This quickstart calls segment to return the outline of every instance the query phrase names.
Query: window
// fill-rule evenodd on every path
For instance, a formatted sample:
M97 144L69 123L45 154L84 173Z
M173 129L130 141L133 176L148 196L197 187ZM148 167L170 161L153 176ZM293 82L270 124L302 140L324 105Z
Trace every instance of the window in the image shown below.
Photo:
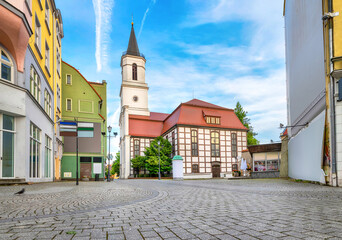
M209 124L213 124L220 125L220 117L206 116L205 119L206 123Z
M41 131L35 125L31 123L30 128L30 178L39 178L40 174L40 144L41 146L40 137Z
M91 157L80 157L80 162L83 163L91 163Z
M45 42L45 66L48 71L50 71L50 50L47 42Z
M52 117L51 110L51 97L47 90L45 90L44 95L44 109L47 114L51 117Z
M93 163L102 163L102 158L100 157L93 157Z
M72 111L72 99L66 99L66 111Z
M68 85L72 85L72 75L68 74L66 74L66 84Z
M56 21L56 35L59 46L61 45L60 38L60 30L59 25L57 19Z
M41 24L40 24L37 16L36 14L35 21L35 45L36 47L40 52L41 48Z
M214 157L219 157L220 155L220 151L219 146L220 148L219 143L220 145L219 138L219 133L217 132L211 132L211 156Z
M15 118L11 116L3 114L2 116L0 113L0 144L1 144L0 148L2 148L2 158L0 162L1 165L2 163L2 170L0 176L5 177L14 177L14 150L15 122Z
M232 157L235 157L236 159L237 155L237 138L236 133L232 133L231 136L231 145Z
M137 65L134 63L132 66L132 78L133 80L137 80Z
M199 169L198 164L192 164L192 173L199 173Z
M59 85L57 83L57 106L58 110L60 110L61 92Z
M45 2L45 21L48 28L49 30L50 26L50 10L49 5L47 0Z
M140 156L140 141L136 139L134 141L134 157Z
M198 135L197 130L192 130L191 133L191 146L192 156L198 156Z
M13 68L13 64L12 61L7 52L0 48L1 55L0 62L0 68L1 74L0 78L3 80L12 81L12 76L13 76L12 72Z
M44 170L45 176L46 178L50 178L51 174L50 175L51 169L51 160L52 146L52 142L51 138L49 138L46 134L45 137L45 172Z
M40 85L40 79L35 69L31 65L30 74L30 92L39 103L40 103L40 92L41 94Z
M60 68L61 62L61 58L58 47L56 51L57 52L56 55L56 63L57 67L56 65L57 71L57 72L60 76Z
M175 154L175 134L176 133L172 132L172 156L176 155Z

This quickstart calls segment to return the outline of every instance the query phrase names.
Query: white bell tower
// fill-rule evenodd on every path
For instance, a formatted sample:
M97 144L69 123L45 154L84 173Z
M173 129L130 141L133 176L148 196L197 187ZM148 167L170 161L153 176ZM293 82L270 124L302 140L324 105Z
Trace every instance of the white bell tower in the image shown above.
M124 52L121 58L122 82L120 92L121 103L120 122L119 121L120 129L120 178L125 179L129 177L131 168L130 163L131 156L130 155L130 149L129 120L129 115L136 115L151 116L148 107L148 86L145 81L145 66L146 60L143 54L140 53L134 31L133 21L130 36L128 47L126 52Z

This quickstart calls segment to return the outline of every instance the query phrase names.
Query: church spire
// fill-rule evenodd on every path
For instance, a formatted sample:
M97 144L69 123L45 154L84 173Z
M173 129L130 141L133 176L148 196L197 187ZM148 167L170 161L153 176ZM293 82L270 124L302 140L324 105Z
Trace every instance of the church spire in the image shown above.
M137 56L140 56L140 54L137 42L135 35L133 24L133 19L132 21L132 26L130 35L129 42L127 50L127 53L126 54Z

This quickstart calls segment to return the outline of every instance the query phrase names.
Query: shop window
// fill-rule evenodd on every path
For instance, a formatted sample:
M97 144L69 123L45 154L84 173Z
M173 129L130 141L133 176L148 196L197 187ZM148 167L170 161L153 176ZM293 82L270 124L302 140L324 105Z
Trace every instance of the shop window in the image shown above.
M91 157L80 157L80 162L83 163L91 163Z
M102 158L100 157L93 157L93 163L102 163Z
M219 157L220 155L220 151L219 144L220 146L219 133L217 132L211 132L211 156L214 157Z
M30 129L30 174L30 178L39 178L40 176L40 158L41 154L40 152L41 144L41 140L40 136L41 134L41 130L33 124L31 122Z
M266 171L266 168L265 161L254 161L254 170L255 172Z
M279 167L279 161L277 160L267 160L267 171L278 171Z
M191 133L191 146L192 156L198 156L198 135L197 130L192 130Z

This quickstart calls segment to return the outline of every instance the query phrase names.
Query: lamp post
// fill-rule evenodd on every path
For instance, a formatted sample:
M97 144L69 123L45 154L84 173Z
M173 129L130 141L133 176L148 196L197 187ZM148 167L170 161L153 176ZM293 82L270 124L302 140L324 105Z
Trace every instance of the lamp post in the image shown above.
M107 182L110 182L110 157L111 159L110 144L111 135L112 127L110 126L108 126L108 131L109 143L109 147L108 162L108 169L107 178ZM117 132L113 132L114 137L116 137L118 133Z
M111 134L110 136L112 128L111 126L108 126L109 143L109 147L108 162L108 169L107 178L107 182L110 182L110 144Z
M158 141L158 154L159 164L158 179L161 180L161 175L160 160L160 141Z

